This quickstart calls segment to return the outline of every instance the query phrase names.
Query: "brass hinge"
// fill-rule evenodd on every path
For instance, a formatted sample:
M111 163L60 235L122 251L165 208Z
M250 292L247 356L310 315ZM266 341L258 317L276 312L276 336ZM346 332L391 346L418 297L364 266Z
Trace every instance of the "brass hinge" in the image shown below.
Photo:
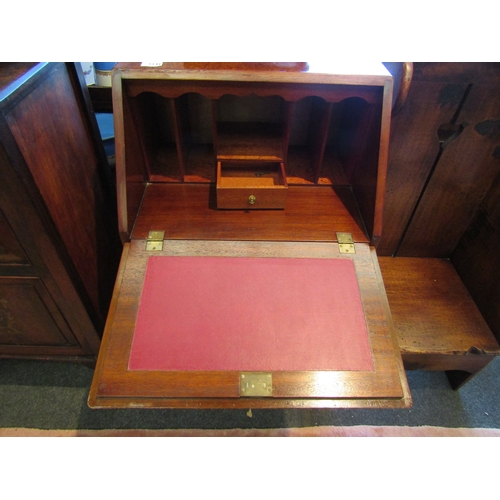
M149 231L147 238L146 245L146 251L161 251L163 248L163 243L165 231L152 230L154 231Z
M249 397L269 397L273 395L272 377L272 373L254 372L242 372L240 375L240 396Z
M346 254L352 254L356 253L353 239L351 233L346 233L338 232L336 233L339 246L339 252Z

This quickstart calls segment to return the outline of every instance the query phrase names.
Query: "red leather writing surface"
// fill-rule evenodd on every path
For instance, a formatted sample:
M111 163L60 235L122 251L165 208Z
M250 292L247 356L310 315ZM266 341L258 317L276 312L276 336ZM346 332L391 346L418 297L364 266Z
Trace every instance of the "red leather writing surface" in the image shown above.
M129 360L129 370L299 371L316 370L374 370L366 325L353 262L348 259L180 257L154 256L149 258Z

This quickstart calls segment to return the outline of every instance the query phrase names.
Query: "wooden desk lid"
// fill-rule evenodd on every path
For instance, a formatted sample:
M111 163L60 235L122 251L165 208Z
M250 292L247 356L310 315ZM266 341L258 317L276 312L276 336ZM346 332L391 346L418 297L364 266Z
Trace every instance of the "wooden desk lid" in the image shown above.
M351 255L340 254L336 243L231 241L166 240L161 251L147 252L145 240L134 240L126 244L89 399L90 407L252 408L407 407L412 403L391 321L375 254L367 244L356 244L356 253ZM272 394L268 397L245 397L240 391L240 381L243 371L258 373L265 371L272 376ZM255 316L238 295L250 296L249 304L265 304L267 310ZM272 342L273 349L249 349L254 338L261 343ZM194 338L181 332L183 327L202 325ZM257 286L245 288L242 281L254 280ZM260 296L260 287L271 288ZM291 274L299 287L291 286ZM266 321L267 331L258 331ZM238 331L239 321L247 330ZM169 330L175 320L177 330ZM204 301L206 294L211 294L210 300ZM250 328L244 325L257 320ZM356 331L343 330L345 325Z

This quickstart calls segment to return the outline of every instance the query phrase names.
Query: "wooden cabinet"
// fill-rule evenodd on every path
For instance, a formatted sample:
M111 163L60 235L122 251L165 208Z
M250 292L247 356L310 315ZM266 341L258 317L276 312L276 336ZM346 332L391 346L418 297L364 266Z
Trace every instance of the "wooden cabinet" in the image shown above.
M107 182L103 152L96 138L96 126L79 72L73 64L36 63L0 63L0 357L21 357L81 360L92 364L98 352L121 246L119 241L112 193Z
M393 80L382 65L353 68L312 66L305 63L268 64L164 63L161 68L143 68L137 63L120 63L115 69L113 79L118 198L118 223L124 250L89 399L90 407L295 408L320 407L408 407L411 401L375 251L382 232ZM318 352L344 346L326 365L315 358L305 361L309 347ZM300 359L298 363L275 362L267 343L291 350L288 359ZM256 272L242 283L233 265L243 262ZM363 350L366 364L349 364L349 359ZM266 295L278 282L282 284L281 293ZM184 275L176 272L180 265L188 266ZM326 266L325 271L313 272L315 265ZM336 306L323 303L337 296ZM252 356L239 351L244 343ZM229 186L229 204L222 193ZM327 340L320 340L319 331L326 331ZM285 190L287 198L274 205ZM235 323L241 325L241 331L234 333ZM196 265L199 278L191 276ZM285 275L275 267L289 269ZM196 358L204 363L191 365ZM286 279L292 273L298 280ZM254 314L252 305L262 313Z

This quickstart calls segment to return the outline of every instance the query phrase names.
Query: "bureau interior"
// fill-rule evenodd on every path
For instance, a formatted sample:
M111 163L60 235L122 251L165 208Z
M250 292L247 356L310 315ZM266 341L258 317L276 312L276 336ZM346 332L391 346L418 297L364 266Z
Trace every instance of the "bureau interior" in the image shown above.
M122 232L130 233L140 207L147 207L149 198L159 199L154 190L171 193L178 187L184 206L193 197L205 192L207 210L211 210L214 220L235 220L236 214L215 214L214 195L218 161L268 162L283 163L290 197L283 214L255 213L251 216L264 222L255 224L254 239L269 239L268 231L258 229L266 222L283 226L279 219L296 217L296 225L319 222L323 211L345 211L353 226L352 232L359 235L362 241L374 240L374 217L381 209L377 191L379 180L379 158L383 96L382 87L357 87L346 95L345 85L336 100L334 86L329 86L328 99L317 95L271 95L264 84L248 93L212 95L210 91L185 92L170 88L168 83L132 80L122 80L123 122L116 125L123 128L124 154L122 162L117 161L118 178L126 178L126 200L128 220ZM328 234L322 228L315 236L313 228L306 231L299 239L326 240L335 241L335 232L343 229L333 223ZM176 206L163 202L166 217L175 216ZM294 240L298 236L289 223L291 234L279 238ZM190 188L195 185L204 185L206 191L199 187L190 195ZM300 198L303 206L302 212L295 201ZM244 218L248 211L242 210L239 216ZM337 216L332 212L329 219L334 220ZM324 197L332 198L324 204ZM191 231L186 229L184 237Z

